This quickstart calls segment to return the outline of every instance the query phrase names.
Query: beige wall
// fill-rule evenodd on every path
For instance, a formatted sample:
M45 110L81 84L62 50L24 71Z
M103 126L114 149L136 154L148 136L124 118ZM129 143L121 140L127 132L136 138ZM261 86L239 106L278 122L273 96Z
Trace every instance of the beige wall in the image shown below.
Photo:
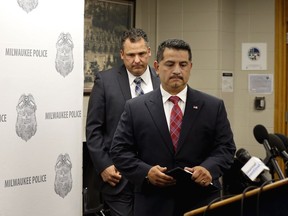
M243 148L247 149L251 155L265 159L265 153L264 147L256 141L253 135L253 129L255 125L260 124L264 125L269 132L273 132L274 106L274 94L266 95L252 94L248 92L248 74L274 74L274 0L157 0L136 0L136 27L142 28L148 33L153 54L150 62L152 65L157 47L160 42L168 38L180 38L190 43L193 54L193 67L191 77L189 81L190 86L221 98L225 101L229 117L235 137L235 141L238 149ZM267 43L268 54L267 63L268 70L264 71L241 71L241 43L249 43L258 42ZM229 71L233 73L234 81L234 90L232 93L222 92L222 71ZM254 98L257 96L265 96L266 100L266 108L263 112L254 110ZM85 140L85 126L88 97L84 97L83 139Z

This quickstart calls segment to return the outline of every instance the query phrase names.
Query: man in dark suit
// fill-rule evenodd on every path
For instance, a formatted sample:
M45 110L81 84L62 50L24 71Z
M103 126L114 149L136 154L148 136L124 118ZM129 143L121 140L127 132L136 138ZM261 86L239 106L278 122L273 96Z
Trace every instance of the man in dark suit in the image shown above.
M114 133L121 115L123 111L126 100L136 97L140 88L140 94L146 93L161 85L155 70L148 66L148 61L151 54L150 48L148 44L148 38L146 34L143 30L134 28L124 32L121 41L121 49L120 54L124 64L120 67L97 73L92 91L89 100L86 127L86 140L88 149L97 174L99 178L97 184L99 184L104 203L108 205L112 216L130 216L133 212L133 193L131 184L122 175L115 167L110 157L109 152ZM141 76L141 86L136 86L134 79Z
M220 184L219 179L232 164L236 147L233 139L233 135L224 104L222 100L191 88L187 85L192 67L192 53L189 45L182 40L172 39L163 42L158 46L157 59L153 64L160 78L161 87L140 97L127 101L122 115L115 133L110 152L114 163L117 169L135 185L134 216L179 216L193 209L207 204L211 201L220 196ZM173 146L174 135L170 135L175 126L169 121L173 119L172 112L174 106L169 96L178 96L179 100L178 105L181 110L178 114L183 114L181 123L176 124L181 127L180 134L175 146ZM166 172L176 167L179 167L192 174L188 179L174 178Z

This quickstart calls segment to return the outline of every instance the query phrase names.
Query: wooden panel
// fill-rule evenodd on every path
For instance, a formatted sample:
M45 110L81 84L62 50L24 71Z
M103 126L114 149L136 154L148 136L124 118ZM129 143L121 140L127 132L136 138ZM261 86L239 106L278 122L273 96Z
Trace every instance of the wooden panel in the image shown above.
M266 185L263 188L259 187L255 189L249 191L243 194L236 195L230 198L224 199L207 206L202 207L191 211L184 214L184 216L201 216L205 215L210 216L221 216L225 215L242 216L253 216L257 215L266 216L287 216L288 208L288 201L287 197L288 187L288 178L280 181Z
M286 32L287 27L286 20L288 20L287 14L288 7L287 0L275 0L275 69L274 78L275 94L274 117L274 132L285 134L288 135L287 124L285 118L286 113L287 109L287 100L288 98L287 93L288 89L287 84L287 61L288 61L287 57Z

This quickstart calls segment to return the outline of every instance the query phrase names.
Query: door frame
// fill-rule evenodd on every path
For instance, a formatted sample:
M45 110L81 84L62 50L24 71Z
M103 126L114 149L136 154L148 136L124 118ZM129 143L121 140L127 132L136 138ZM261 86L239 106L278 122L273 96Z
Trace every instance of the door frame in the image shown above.
M283 134L288 135L287 124L286 120L287 110L288 92L287 94L288 89L287 84L287 50L288 46L286 43L287 22L288 20L288 12L287 14L288 7L287 0L275 0L275 59L274 84L275 88L274 95L275 99L274 110L274 132Z

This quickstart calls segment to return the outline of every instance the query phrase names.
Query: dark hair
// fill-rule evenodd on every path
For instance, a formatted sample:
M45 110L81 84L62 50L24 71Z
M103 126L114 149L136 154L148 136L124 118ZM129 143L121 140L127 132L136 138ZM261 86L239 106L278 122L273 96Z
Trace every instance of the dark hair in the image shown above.
M170 39L163 41L158 47L157 56L156 58L159 63L162 59L163 61L163 55L165 48L167 48L179 50L184 50L188 51L189 57L190 62L192 59L192 54L191 49L189 44L184 41L180 39Z
M137 28L133 28L129 29L127 31L123 32L121 39L121 49L125 48L122 46L124 46L124 42L128 39L133 43L138 41L142 39L143 38L147 45L148 47L148 37L146 33L141 29Z

